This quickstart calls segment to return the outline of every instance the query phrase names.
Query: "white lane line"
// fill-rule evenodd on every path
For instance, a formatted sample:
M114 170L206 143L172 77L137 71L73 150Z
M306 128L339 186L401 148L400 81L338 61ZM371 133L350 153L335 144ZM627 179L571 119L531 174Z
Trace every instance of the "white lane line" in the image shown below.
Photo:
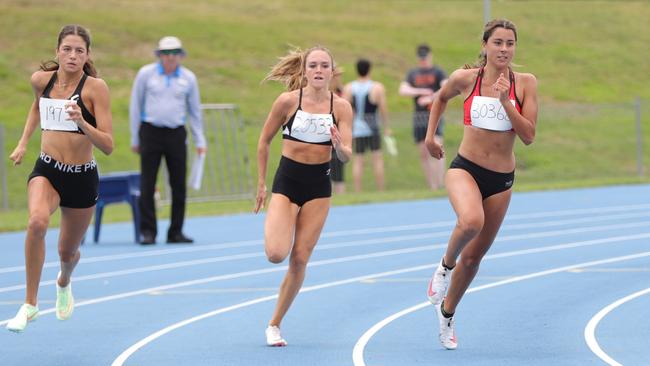
M278 295L276 294L251 300L226 307L217 309L179 322L160 330L150 335L136 343L120 354L113 362L110 366L120 366L134 353L145 345L166 334L174 330L195 322L217 315L256 304L276 299ZM419 266L361 276L302 288L299 292L302 293L363 281L368 279L394 275L433 268L433 264L429 264Z
M144 252L134 252L92 257L82 257L80 263L90 263L158 256L172 254L189 253L261 245L264 240L257 239L204 245L180 248L152 250ZM580 220L594 220L599 221L599 216L592 216L596 214L611 212L628 212L634 210L644 210L650 208L650 204L612 206L589 209L578 209L549 211L525 214L512 214L507 216L501 231L511 228L523 228L518 225L508 225L510 221L524 220L534 218L557 217L580 215L592 215ZM455 220L453 221L439 221L435 223L429 223L406 225L385 226L373 228L325 232L320 236L323 238L391 232L447 227L454 226ZM24 271L26 267L22 266L0 268L0 274L13 272ZM57 268L61 264L57 261L44 263L44 268ZM614 219L617 217L609 217L605 216L604 219Z
M249 292L270 292L268 291L276 292L278 287L260 287L256 288L250 287L243 287L239 288L223 288L201 289L187 290L165 291L157 291L148 294L153 296L174 295L188 295L211 294L236 293Z
M136 296L145 295L151 292L161 291L213 282L282 271L286 270L289 266L282 266L235 273L219 275L206 278L153 287L96 298L78 302L74 305L78 307L122 299ZM650 238L650 233L643 234L614 237L563 244L501 253L486 256L485 258L498 258L561 250L565 249L602 244L646 238ZM314 261L307 265L311 267L375 258L421 252L443 247L444 243L437 245L430 245L393 250L376 252L367 254L335 258L331 259ZM55 307L39 311L40 316L55 312ZM6 319L0 322L0 326L6 324L10 319Z
M220 256L195 260L175 262L165 264L149 266L142 266L135 268L78 276L73 277L75 282L79 282L98 279L115 277L148 272L180 268L226 261L262 257L266 255L262 252L256 252L225 256ZM650 225L650 221L621 224L579 228L512 235L497 237L494 243L527 239L548 237L579 233L626 229L627 228L646 227ZM421 234L386 238L368 239L329 244L316 245L316 251L328 250L346 247L381 244L422 239L429 239L441 236L446 236L450 234L446 231L428 234ZM647 234L598 239L594 241L576 242L565 244L560 244L561 248L567 245L581 246L624 240L647 238ZM15 291L25 289L25 283L6 287L0 287L0 293ZM422 247L414 247L405 249L421 248L425 250L445 247L447 243L439 243ZM55 285L55 280L41 281L40 286Z
M622 298L612 303L601 310L589 321L584 331L584 337L588 346L593 353L609 365L621 366L622 365L604 352L596 340L595 333L596 328L601 320L609 313L619 306L640 296L650 293L650 287Z
M110 366L122 366L128 358L140 349L160 337L175 330L190 324L216 315L263 302L269 301L277 298L277 295L272 295L251 300L230 306L214 310L176 323L166 327L148 336L137 342L121 353L113 362ZM303 288L300 292L308 292L336 286L369 280L398 274L418 271L433 268L433 265L420 265L422 266L412 267L375 274L371 274L339 281L331 282L315 286L307 287ZM626 260L633 256L625 256L612 259L584 263L576 265L562 267L554 269L530 274L488 284L478 287L472 291L494 287L509 283L516 282L564 271L568 268L573 268L577 266L590 266L604 263L608 263L615 260ZM637 256L650 256L649 252L634 255ZM431 305L427 301L425 304ZM472 292L471 288L468 292Z
M650 252L641 252L641 253L582 263L533 273L475 287L468 289L466 293L470 293L508 284L557 273L569 271L576 268L593 266L636 259L650 256ZM367 330L359 339L356 343L353 349L352 356L354 366L367 366L363 356L365 348L371 338L384 327L395 320L403 316L432 305L427 301L405 309L393 314L377 323ZM488 259L489 255L484 258Z
M592 273L631 273L646 272L650 272L650 267L643 267L639 268L606 268L584 269L575 269L570 272L579 273L589 272Z
M220 256L196 260L176 262L166 264L134 268L123 270L99 273L74 277L74 282L79 282L98 279L115 277L133 274L172 269L233 260L260 257L266 256L261 252L224 256ZM613 230L618 230L626 228L647 227L650 222L641 222L593 227L578 228L513 235L497 237L495 243L536 238L541 238L579 233ZM352 241L333 244L324 244L316 247L317 251L355 246L397 242L407 240L436 238L440 233L434 233L377 239L372 239ZM620 241L648 238L650 233L643 233L634 235L622 236L568 243L532 249L523 249L524 253L530 250L537 251L546 251L546 248L562 248L575 247ZM435 243L437 244L407 248L403 248L409 250L428 250L446 247L446 243ZM0 293L15 291L25 289L25 283L6 287L0 287ZM40 286L55 285L55 280L41 281Z
M218 281L283 271L287 270L289 266L284 266L261 269L229 274L220 275L194 280L159 286L96 298L75 303L75 308L90 305L147 294L153 292L203 284ZM335 264L396 255L419 252L432 249L430 245L425 247L419 247L377 252L373 253L315 261L308 264L309 267L314 267ZM39 311L39 315L45 315L55 312L55 307ZM0 326L6 324L10 319L6 319L0 322Z

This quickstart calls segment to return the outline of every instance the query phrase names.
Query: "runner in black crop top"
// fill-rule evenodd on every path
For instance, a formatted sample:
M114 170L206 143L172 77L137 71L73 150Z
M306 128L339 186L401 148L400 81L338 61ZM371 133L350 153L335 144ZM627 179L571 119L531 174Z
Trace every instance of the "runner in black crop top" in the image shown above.
M88 75L84 73L77 86L71 96L66 99L71 99L74 95L78 95L77 103L81 110L82 115L85 121L92 126L97 128L95 116L90 113L83 102L81 96L81 92ZM57 73L58 72L54 71L51 77L42 94L42 98L50 98L50 92L57 78ZM70 132L74 133L85 134L79 127L76 131L61 131L64 132Z
M331 139L327 139L327 141L308 141L292 135L294 122L299 111L309 115L314 115L317 113L311 113L301 110L302 96L303 91L301 87L299 90L299 104L296 110L286 123L282 127L283 139L287 139L300 142L321 145L332 145ZM337 126L336 119L333 112L333 92L330 91L330 108L329 115L331 115L332 123ZM322 127L326 127L321 135L330 135L329 126L323 126ZM318 134L315 130L313 134L308 133L311 131L306 131L303 135L303 137L308 137ZM314 136L316 140L323 140L322 136ZM317 130L319 126L315 126Z

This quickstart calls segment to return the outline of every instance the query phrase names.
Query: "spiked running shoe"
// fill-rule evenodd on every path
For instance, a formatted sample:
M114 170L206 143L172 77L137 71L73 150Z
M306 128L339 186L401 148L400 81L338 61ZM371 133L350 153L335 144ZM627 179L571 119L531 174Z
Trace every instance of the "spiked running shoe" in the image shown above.
M273 347L282 347L287 346L287 341L282 338L279 327L269 325L266 329L265 333L266 337L267 345Z
M60 271L57 279L56 286L57 290L56 297L56 315L57 319L61 320L65 320L69 319L73 312L74 308L74 299L72 294L71 283L64 287L60 287L58 283L58 279L60 276Z
M39 310L37 306L35 306L25 303L20 308L15 317L8 322L5 329L15 332L22 332L26 327L28 323L33 321L37 319L39 314Z
M454 350L458 347L455 331L455 322L453 316L447 319L442 313L442 303L435 306L439 322L439 339L443 347L449 350Z
M442 258L440 262L433 274L428 286L427 293L428 298L431 303L437 306L441 303L445 295L450 282L450 280L452 269L445 268L442 264Z

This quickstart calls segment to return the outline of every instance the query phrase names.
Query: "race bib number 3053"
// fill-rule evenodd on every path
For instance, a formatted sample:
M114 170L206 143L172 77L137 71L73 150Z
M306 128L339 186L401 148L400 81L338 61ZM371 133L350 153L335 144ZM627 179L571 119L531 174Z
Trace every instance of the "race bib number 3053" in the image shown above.
M330 129L333 125L332 114L314 114L298 110L295 116L290 135L304 142L319 143L330 141L331 137Z
M512 124L501 102L496 98L480 96L474 96L471 107L471 123L473 126L485 129L497 131L508 131L512 129ZM514 99L509 101L514 105L515 105Z

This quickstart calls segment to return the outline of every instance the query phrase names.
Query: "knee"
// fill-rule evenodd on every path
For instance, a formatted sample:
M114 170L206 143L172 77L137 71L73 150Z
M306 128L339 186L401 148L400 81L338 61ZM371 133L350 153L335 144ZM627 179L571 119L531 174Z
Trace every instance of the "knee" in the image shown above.
M463 236L469 237L473 237L477 235L481 231L483 227L484 221L483 217L479 215L466 215L458 218L457 225L456 223L457 229L461 232Z
M273 246L266 245L265 251L266 255L267 258L269 262L276 264L283 262L284 260L288 254L279 248L277 245Z
M303 272L306 268L308 262L309 256L307 255L303 255L297 254L299 255L292 255L290 262L289 270L293 272Z
M266 253L268 261L274 264L277 264L282 263L286 256L282 255L281 254L272 252L270 254L267 250L267 253Z
M28 230L31 234L39 236L45 236L49 223L49 216L44 214L33 214L29 216L28 226Z
M466 255L464 252L460 260L460 264L465 268L469 270L474 271L478 270L479 267L482 259L482 256L474 255L470 255L472 254Z

